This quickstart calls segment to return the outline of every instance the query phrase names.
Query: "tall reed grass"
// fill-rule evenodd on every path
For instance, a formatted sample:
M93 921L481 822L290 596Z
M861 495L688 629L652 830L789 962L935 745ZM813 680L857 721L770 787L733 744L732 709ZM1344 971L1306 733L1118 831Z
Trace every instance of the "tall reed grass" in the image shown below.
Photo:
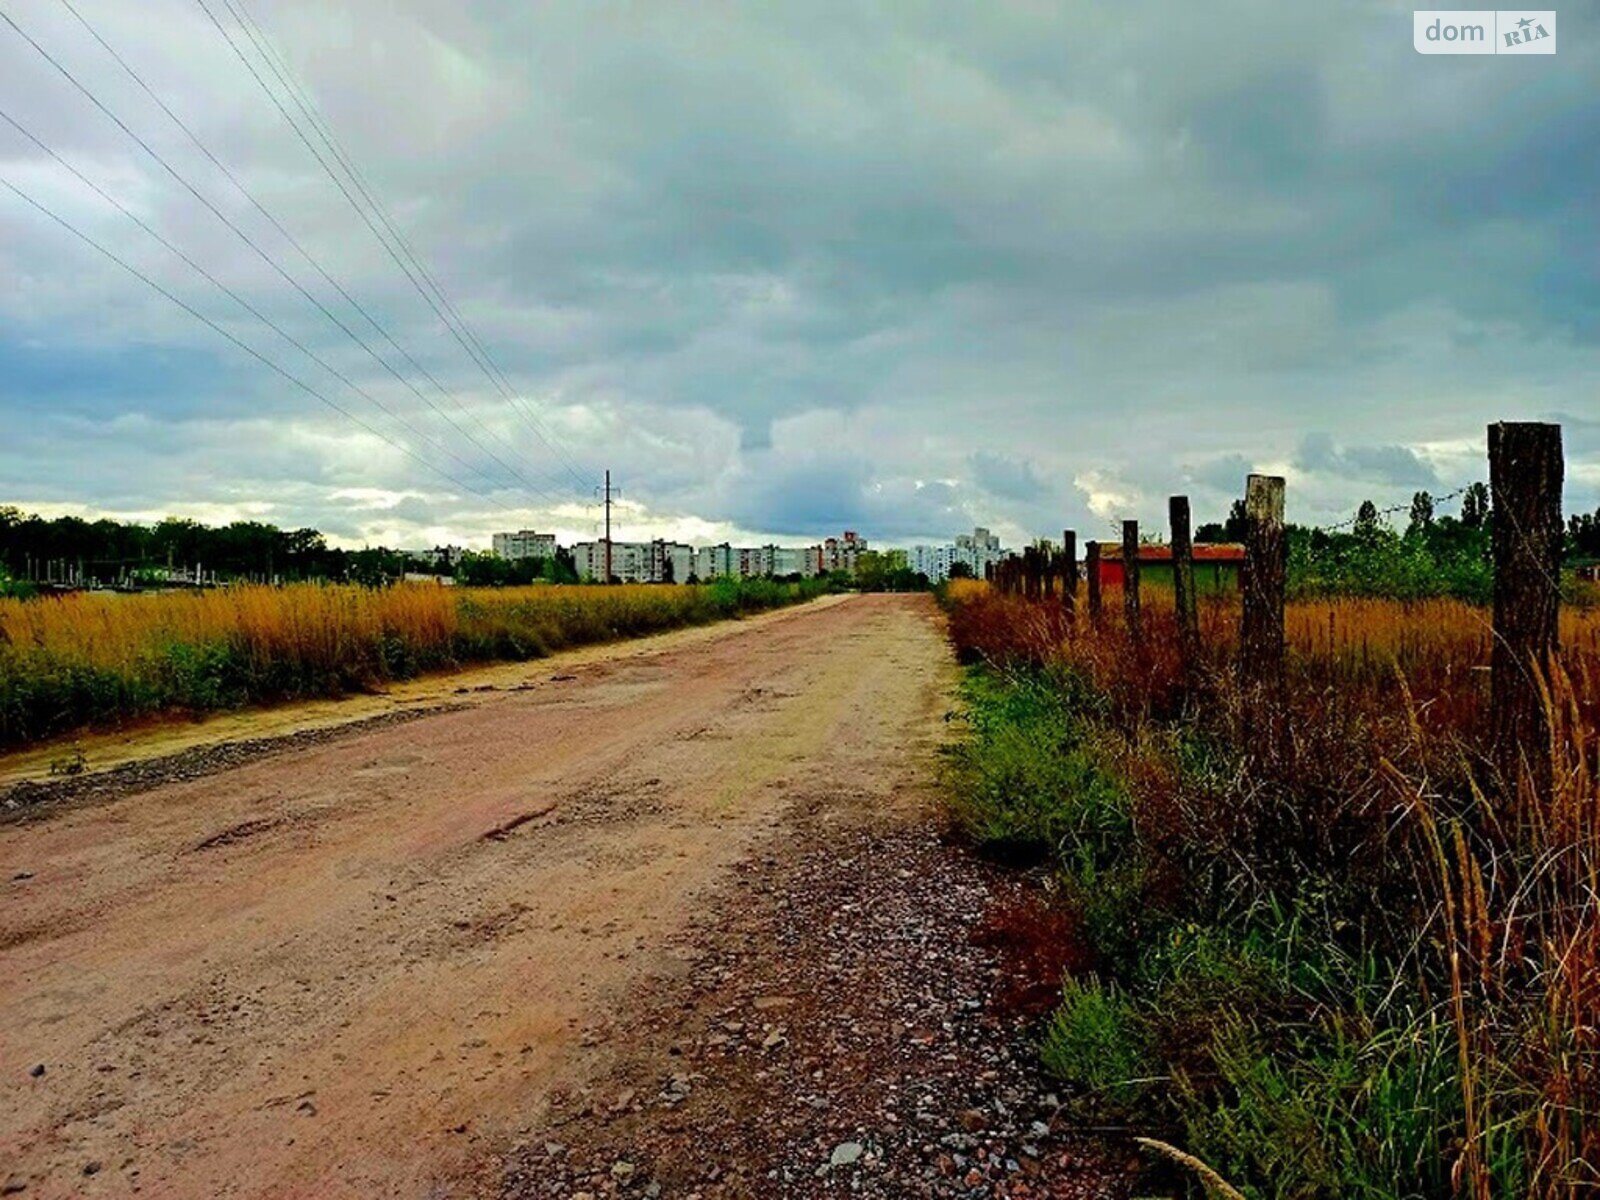
M1202 608L1203 663L1185 676L1169 596L1146 596L1142 642L1128 637L1116 592L1106 595L1102 622L1068 621L1059 602L1030 603L968 582L947 589L953 641L984 683L969 690L974 730L953 777L957 811L980 840L1046 836L1061 894L1095 936L1092 969L1070 984L1044 1036L1045 1057L1092 1108L1160 1125L1252 1197L1556 1197L1600 1196L1600 613L1564 611L1560 655L1546 693L1558 768L1547 792L1493 776L1488 741L1489 612L1456 600L1310 599L1287 610L1288 682L1278 711L1262 714L1233 683L1238 605L1219 599ZM1050 774L1012 761L1042 741L1063 764ZM1127 1065L1115 1081L1082 1065L1107 1059ZM994 731L994 725L1029 720L1035 733ZM1054 711L1036 699L1042 685L1059 698ZM1246 737L1267 719L1280 736ZM1091 789L1061 784L1067 778L1099 780ZM1122 822L1106 811L1120 793Z
M307 583L281 587L237 587L202 592L136 595L82 594L60 598L0 599L0 745L18 745L87 726L102 725L170 709L196 712L306 697L335 696L470 662L538 657L574 645L634 636L725 618L818 595L825 585L726 580L703 586L540 586L500 589L454 589L425 584L376 589Z

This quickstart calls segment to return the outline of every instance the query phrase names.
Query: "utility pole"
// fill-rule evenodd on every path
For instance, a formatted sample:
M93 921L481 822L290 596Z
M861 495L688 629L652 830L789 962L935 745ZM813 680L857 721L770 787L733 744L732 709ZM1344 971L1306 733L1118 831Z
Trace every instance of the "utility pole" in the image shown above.
M610 585L613 578L613 569L611 531L611 485L609 468L605 472L604 504L605 508L604 558L605 584Z

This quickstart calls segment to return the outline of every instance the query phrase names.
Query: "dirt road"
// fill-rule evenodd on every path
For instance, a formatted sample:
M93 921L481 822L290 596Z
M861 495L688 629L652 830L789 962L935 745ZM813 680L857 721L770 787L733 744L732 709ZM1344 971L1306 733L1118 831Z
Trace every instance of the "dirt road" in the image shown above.
M513 687L469 694L461 709L347 734L194 779L64 808L0 828L0 1178L34 1196L453 1196L482 1178L482 1163L546 1118L551 1097L571 1095L605 1065L590 1049L657 983L665 989L692 971L678 936L799 806L896 806L925 781L952 670L927 598L860 596L581 658L524 664Z

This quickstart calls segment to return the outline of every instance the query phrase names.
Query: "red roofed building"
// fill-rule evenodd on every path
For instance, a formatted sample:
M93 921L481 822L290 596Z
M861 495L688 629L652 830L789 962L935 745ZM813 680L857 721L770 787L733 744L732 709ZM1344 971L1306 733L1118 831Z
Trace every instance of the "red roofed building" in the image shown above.
M1246 559L1245 546L1231 543L1204 543L1194 545L1193 554L1196 589L1201 593L1235 590L1238 586L1239 573ZM1141 544L1138 555L1141 586L1149 585L1170 587L1172 578L1172 549L1166 544ZM1121 586L1124 579L1121 544L1107 542L1100 545L1099 577L1102 587Z

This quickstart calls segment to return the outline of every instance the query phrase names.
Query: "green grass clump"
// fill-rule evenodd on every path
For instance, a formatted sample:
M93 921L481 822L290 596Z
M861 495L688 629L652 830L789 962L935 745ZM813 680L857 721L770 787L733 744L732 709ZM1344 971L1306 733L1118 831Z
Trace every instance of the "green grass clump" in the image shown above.
M1112 1112L1130 1110L1143 1098L1150 1084L1151 1063L1144 1026L1134 1003L1116 986L1092 977L1064 980L1062 1000L1043 1032L1039 1053L1047 1070L1101 1108Z
M1223 1010L1207 1049L1214 1077L1201 1084L1180 1080L1178 1095L1187 1146L1253 1197L1316 1200L1325 1197L1357 1197L1366 1200L1420 1200L1451 1195L1452 1130L1459 1128L1461 1095L1455 1077L1454 1030L1427 1013L1374 1028L1333 1014L1319 1024L1301 1027L1272 1026L1231 1008Z
M1072 853L1090 858L1089 870L1109 864L1128 840L1130 824L1128 794L1084 737L1085 726L1072 716L1067 681L1027 674L1011 676L975 669L967 674L963 690L971 738L946 748L953 808L958 822L976 841L994 848L1024 855Z

